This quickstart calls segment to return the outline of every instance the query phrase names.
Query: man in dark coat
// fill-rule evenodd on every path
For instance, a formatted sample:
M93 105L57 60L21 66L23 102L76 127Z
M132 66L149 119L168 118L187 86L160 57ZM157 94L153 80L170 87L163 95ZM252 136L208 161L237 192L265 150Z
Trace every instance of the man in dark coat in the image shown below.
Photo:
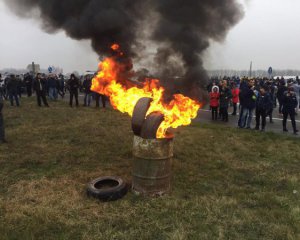
M77 108L79 105L78 98L78 94L79 84L80 86L78 78L73 74L71 74L69 81L68 79L68 83L70 94L70 101L69 103L71 108L73 105L73 97L75 97L76 104Z
M17 106L19 106L18 89L19 82L18 81L15 76L16 75L11 74L7 82L7 89L11 105L12 106L14 106L14 99L15 101Z
M40 73L38 73L35 80L33 85L36 93L38 106L42 107L41 106L41 100L42 100L45 106L48 107L49 107L46 97L47 87L47 83L45 79L43 79Z
M266 88L261 87L259 92L258 95L256 103L256 125L255 129L258 130L259 130L260 124L260 120L262 117L262 122L261 131L265 131L266 121L267 114L268 114L273 105L270 94L264 89Z
M92 81L91 76L86 76L83 82L83 89L85 94L84 101L84 106L90 106L91 100L91 89Z
M96 108L99 108L100 102L100 98L102 102L102 107L105 108L106 108L106 103L107 99L105 95L97 93L95 93L95 96Z
M219 99L220 105L220 112L222 119L222 121L228 122L228 110L230 99L232 98L232 94L230 89L227 86L227 80L223 80L222 83L222 85L220 89L220 101Z
M4 124L2 111L3 107L3 101L1 95L0 97L0 144L2 143L6 143L5 136Z
M284 132L288 132L287 127L286 127L288 115L289 115L292 123L294 133L296 136L298 131L296 127L295 114L296 116L295 108L297 107L298 103L296 95L294 92L294 89L291 87L289 87L287 91L283 94L282 102L283 108L282 107L283 119L283 130Z
M279 83L279 85L277 93L277 97L279 104L279 114L282 114L283 102L284 93L287 91L287 87L284 85L286 84L284 80L285 79L281 79Z
M244 93L245 91L244 90L248 88L248 86L246 78L243 78L240 82L239 94L240 108L238 123L238 127L242 128L244 127L242 123L242 118L244 110L244 98L245 100Z
M32 96L32 91L33 79L32 77L28 72L25 76L24 81L26 86L27 96L30 97Z
M243 100L243 113L241 117L240 123L240 127L250 129L251 127L251 123L252 119L253 111L256 105L256 96L254 92L255 86L254 87L255 81L256 80L250 79L248 81L248 86L244 88L242 92L243 96L242 98Z

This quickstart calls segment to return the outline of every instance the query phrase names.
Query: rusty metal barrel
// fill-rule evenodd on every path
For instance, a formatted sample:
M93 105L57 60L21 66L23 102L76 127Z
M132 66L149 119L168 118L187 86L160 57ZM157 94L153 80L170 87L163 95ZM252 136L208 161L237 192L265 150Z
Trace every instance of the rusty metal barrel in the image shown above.
M132 191L139 195L148 196L152 197L167 194L171 191L172 165L173 157L173 137L169 138L159 139L145 139L138 136L134 136L133 150Z

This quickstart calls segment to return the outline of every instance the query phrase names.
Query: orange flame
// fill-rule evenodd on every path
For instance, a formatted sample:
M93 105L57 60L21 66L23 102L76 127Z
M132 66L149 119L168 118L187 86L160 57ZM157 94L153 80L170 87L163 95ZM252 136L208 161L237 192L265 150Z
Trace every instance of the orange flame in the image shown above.
M100 71L98 72L97 76L93 78L91 90L98 93L108 96L113 107L123 113L126 113L132 116L134 108L139 99L143 97L151 97L153 100L147 114L158 111L164 114L164 119L157 132L157 138L162 138L166 137L166 132L168 128L176 128L180 126L185 126L191 124L191 120L196 117L201 104L181 94L177 94L173 95L173 100L167 104L163 102L164 88L160 86L158 79L148 79L139 87L132 84L128 84L128 81L123 81L120 79L126 65L120 63L113 57L109 57L100 62L99 67ZM115 44L112 46L112 50L119 51L119 45ZM121 57L124 54L120 54Z
M113 44L111 47L111 49L115 51L119 50L120 46L117 44Z

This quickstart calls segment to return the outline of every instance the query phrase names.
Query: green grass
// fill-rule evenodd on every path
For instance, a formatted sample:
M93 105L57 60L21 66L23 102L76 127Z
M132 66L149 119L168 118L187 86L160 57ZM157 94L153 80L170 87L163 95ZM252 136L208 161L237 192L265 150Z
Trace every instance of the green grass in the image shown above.
M173 190L170 196L150 199L136 196L130 192L120 201L103 203L87 197L85 193L85 187L88 182L96 177L108 175L118 175L131 182L132 137L130 118L116 111L90 108L69 108L65 102L52 103L50 108L38 108L34 100L22 99L22 105L19 109L6 106L4 112L8 144L0 145L0 239L156 239L296 239L300 239L300 148L299 139L271 133L258 133L228 128L224 126L196 123L191 126L176 130L173 175Z

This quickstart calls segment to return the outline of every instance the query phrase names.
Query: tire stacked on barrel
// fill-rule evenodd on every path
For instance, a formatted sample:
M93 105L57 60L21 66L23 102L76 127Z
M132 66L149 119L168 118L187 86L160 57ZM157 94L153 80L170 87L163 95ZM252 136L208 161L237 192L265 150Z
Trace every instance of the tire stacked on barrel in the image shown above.
M171 180L173 149L173 138L165 138L159 139L156 137L158 128L164 120L164 115L159 112L153 112L147 115L149 109L152 101L152 98L141 98L137 103L133 111L132 124L132 129L134 133L133 154L132 188L133 192L139 195L150 196L160 196L169 193L171 190Z

